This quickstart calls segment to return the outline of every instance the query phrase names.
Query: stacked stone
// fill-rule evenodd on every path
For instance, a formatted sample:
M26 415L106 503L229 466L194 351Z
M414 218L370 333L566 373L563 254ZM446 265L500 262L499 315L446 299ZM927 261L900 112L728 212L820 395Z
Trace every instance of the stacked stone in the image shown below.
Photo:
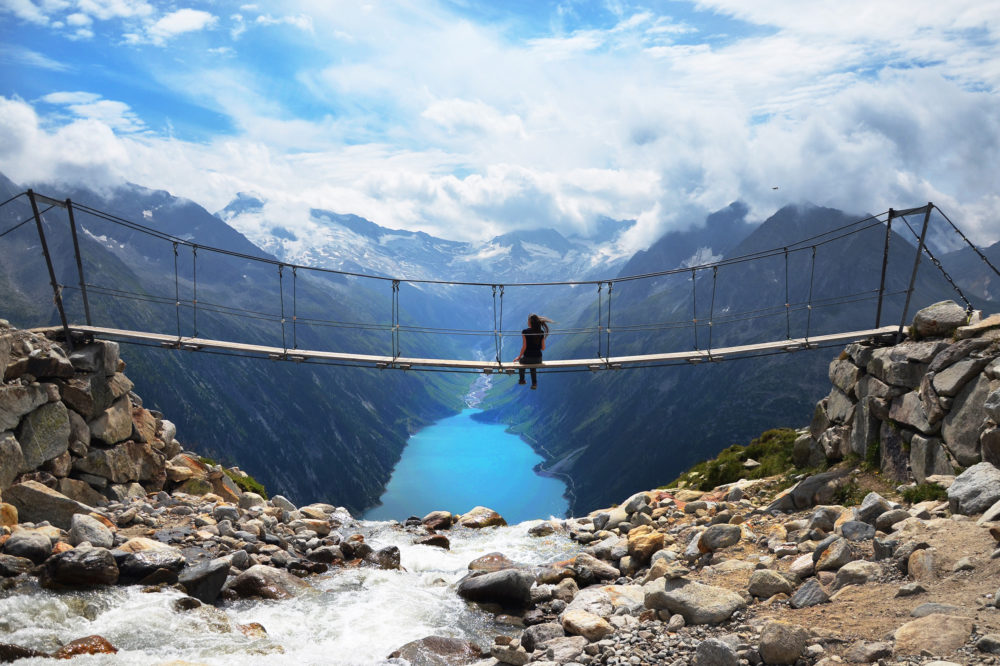
M949 475L982 461L1000 465L1000 314L969 324L967 312L952 301L934 304L917 313L909 332L909 338L893 346L877 346L870 343L850 344L840 358L830 363L829 374L833 387L829 395L818 403L809 429L795 444L796 463L802 466L840 460L852 452L862 459L872 458L871 446L879 446L878 465L891 478L921 482L934 475Z

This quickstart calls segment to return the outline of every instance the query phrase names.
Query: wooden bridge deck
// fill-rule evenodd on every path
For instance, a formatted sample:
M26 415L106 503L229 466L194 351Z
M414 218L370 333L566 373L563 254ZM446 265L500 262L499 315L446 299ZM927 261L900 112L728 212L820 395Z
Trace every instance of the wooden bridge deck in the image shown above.
M843 342L897 333L900 327L893 326L746 345L654 354L553 360L532 366L513 363L500 364L495 361L381 356L287 348L216 340L83 325L70 325L70 331L102 337L127 339L159 344L165 347L189 350L216 350L263 356L276 360L305 361L330 361L367 367L400 369L431 368L480 371L486 373L509 373L520 367L530 367L556 369L616 369L628 366L667 363L699 363L773 352L789 352Z

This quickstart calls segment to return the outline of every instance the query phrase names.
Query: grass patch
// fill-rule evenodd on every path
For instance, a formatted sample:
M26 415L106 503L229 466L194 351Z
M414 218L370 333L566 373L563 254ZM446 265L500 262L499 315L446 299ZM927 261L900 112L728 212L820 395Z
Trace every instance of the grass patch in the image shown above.
M870 472L877 472L881 466L881 443L878 438L867 447L864 464L863 462L860 466L863 471Z
M905 488L902 492L902 496L908 503L913 504L930 500L941 501L947 499L947 493L946 489L936 484L930 483L923 483L913 487Z
M252 492L258 494L266 500L269 498L265 487L252 476L241 471L235 471L230 468L222 467L223 472L232 480L241 491L246 492ZM211 466L219 465L218 461L200 455L199 459L203 464Z
M670 484L671 487L687 487L705 491L710 490L720 485L732 483L741 479L756 479L783 474L794 468L792 454L797 434L795 430L787 428L767 430L747 445L733 445L719 453L717 457L696 464ZM748 469L743 466L744 462L750 458L760 463L757 467Z
M834 494L834 502L846 507L860 505L868 493L868 491L861 487L854 479L838 487Z

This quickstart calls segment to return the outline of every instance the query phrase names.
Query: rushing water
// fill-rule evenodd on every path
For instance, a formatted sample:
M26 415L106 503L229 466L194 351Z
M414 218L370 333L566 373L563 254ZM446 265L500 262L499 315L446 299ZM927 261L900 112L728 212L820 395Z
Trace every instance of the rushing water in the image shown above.
M557 479L538 475L532 468L543 460L519 437L505 431L505 426L478 422L471 417L479 410L469 408L454 416L443 419L411 436L381 499L381 504L368 512L365 517L376 520L403 520L412 515L422 516L434 510L446 510L460 514L478 505L486 506L497 511L510 523L565 515L568 508L564 483Z
M495 635L508 631L494 623L492 616L459 599L452 585L466 573L469 561L496 550L523 564L542 564L565 558L577 550L565 537L527 537L528 524L477 531L461 529L450 532L451 551L411 544L414 537L393 524L364 522L361 527L372 547L399 546L403 571L386 571L366 568L339 570L308 579L315 589L290 601L247 601L176 612L171 604L182 595L174 590L144 593L139 586L109 588L101 591L57 593L41 590L33 585L0 592L0 641L51 652L68 641L92 634L102 635L120 650L118 654L76 657L73 664L153 664L175 660L207 664L332 664L340 666L383 664L391 652L408 642L430 635L459 637L487 646ZM257 622L264 626L267 636L253 638L242 634L237 626ZM64 663L41 659L30 659L18 664Z

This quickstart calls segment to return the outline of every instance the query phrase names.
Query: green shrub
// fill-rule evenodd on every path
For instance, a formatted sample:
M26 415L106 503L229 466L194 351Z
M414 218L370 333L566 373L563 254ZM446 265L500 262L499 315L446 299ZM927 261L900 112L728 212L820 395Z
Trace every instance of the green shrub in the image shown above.
M861 488L857 482L852 480L840 486L834 493L834 502L846 507L860 505L867 493L867 492Z
M912 504L930 500L947 500L947 493L946 489L936 484L930 483L923 483L915 486L903 489L902 493L904 500Z
M797 437L796 431L788 428L780 428L766 431L747 445L733 445L719 453L716 458L697 463L668 486L675 487L682 483L686 486L706 491L721 485L732 483L742 478L755 479L783 474L793 467L792 458L794 443ZM761 464L751 469L744 468L743 463L752 458Z
M865 460L861 467L865 471L872 472L880 470L881 460L881 443L879 439L877 439L869 445L866 451Z
M242 492L253 492L262 496L266 501L269 497L264 486L253 477L245 472L241 475L233 471L231 468L223 467L223 471L236 485ZM210 457L199 456L199 460L204 464L210 466L215 466L220 464Z

